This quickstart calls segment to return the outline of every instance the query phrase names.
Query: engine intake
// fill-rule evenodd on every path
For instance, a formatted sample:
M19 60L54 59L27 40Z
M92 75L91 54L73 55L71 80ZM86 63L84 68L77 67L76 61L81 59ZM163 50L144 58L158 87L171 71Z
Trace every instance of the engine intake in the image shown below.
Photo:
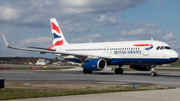
M106 60L97 58L96 59L92 59L86 60L82 63L82 68L84 68L90 70L102 70L106 69L107 64Z
M151 65L130 65L130 68L133 69L141 71L150 71L151 69Z

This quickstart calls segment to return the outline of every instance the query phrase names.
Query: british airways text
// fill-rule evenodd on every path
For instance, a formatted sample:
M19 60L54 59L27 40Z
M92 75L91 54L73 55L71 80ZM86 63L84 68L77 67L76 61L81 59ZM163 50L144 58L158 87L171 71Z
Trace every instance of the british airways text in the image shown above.
M126 50L122 51L114 51L114 54L141 54L142 53L141 50Z

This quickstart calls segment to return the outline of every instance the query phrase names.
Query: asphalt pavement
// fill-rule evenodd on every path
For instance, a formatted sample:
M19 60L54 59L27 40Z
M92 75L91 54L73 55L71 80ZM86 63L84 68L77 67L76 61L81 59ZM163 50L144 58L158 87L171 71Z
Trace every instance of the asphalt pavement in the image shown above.
M155 77L150 76L150 71L124 71L124 74L115 74L114 71L111 71L111 68L108 68L104 71L98 71L94 72L91 74L83 74L82 69L81 67L76 67L76 68L60 70L22 70L0 70L0 78L4 78L6 83L7 82L18 82L25 83L27 78L29 81L29 83L54 83L71 84L75 84L73 83L80 84L109 84L124 85L124 84L128 85L132 85L135 81L140 85L145 85L143 84L152 85L159 85L169 87L177 87L177 89L163 90L144 91L132 92L107 93L103 94L95 94L85 95L71 96L57 97L43 98L27 99L17 100L20 101L28 101L32 100L43 101L82 101L86 100L87 101L93 100L94 101L102 101L107 100L116 101L114 100L130 101L134 100L135 101L166 101L178 101L180 97L179 95L180 93L180 72L173 72L169 71L165 72L158 72L158 75Z

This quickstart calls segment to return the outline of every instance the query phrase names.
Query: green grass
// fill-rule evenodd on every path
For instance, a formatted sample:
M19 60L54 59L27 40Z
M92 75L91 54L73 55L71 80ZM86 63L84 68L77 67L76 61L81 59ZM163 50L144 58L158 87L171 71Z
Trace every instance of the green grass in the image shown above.
M157 71L170 71L179 72L180 70L180 69L154 69Z
M170 68L171 67L180 67L180 64L171 64Z
M12 70L55 70L68 69L75 68L73 67L50 67L46 68L40 67L40 69L30 69L30 67L13 67ZM157 69L156 67L156 71L180 71L180 69ZM136 70L129 68L123 68L124 71L136 71ZM115 69L116 68L112 68L113 72Z
M46 68L40 67L40 69L32 69L29 67L13 67L12 70L55 70L68 69L75 68L73 67L50 67ZM156 67L156 71L180 71L180 69L157 69ZM130 68L123 68L124 71L138 71ZM110 70L114 71L115 69L115 67L114 67ZM4 68L4 70L5 70L5 69Z
M162 90L161 88L147 89L141 89L129 87L125 87L122 91L122 89L112 89L96 90L90 90L92 89L88 87L87 89L81 90L65 90L49 89L22 89L8 88L4 90L0 90L0 100L18 99L31 98L46 97L61 96L76 95L89 94L106 93L115 92L119 92L136 91L153 90L158 89ZM172 88L168 88L170 89L174 89L173 86ZM162 88L165 89L167 88Z
M40 67L40 69L32 69L29 67L12 67L12 70L55 70L68 69L75 68L73 67L50 67L46 68ZM6 70L5 68L4 70ZM38 67L38 66L37 65L37 67Z

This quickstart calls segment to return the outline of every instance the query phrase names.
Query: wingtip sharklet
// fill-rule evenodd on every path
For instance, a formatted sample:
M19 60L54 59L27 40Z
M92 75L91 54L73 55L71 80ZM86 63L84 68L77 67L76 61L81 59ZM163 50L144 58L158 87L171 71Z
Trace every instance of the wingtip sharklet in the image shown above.
M9 47L10 47L6 40L4 36L4 34L2 34L2 36L4 40L6 46Z

